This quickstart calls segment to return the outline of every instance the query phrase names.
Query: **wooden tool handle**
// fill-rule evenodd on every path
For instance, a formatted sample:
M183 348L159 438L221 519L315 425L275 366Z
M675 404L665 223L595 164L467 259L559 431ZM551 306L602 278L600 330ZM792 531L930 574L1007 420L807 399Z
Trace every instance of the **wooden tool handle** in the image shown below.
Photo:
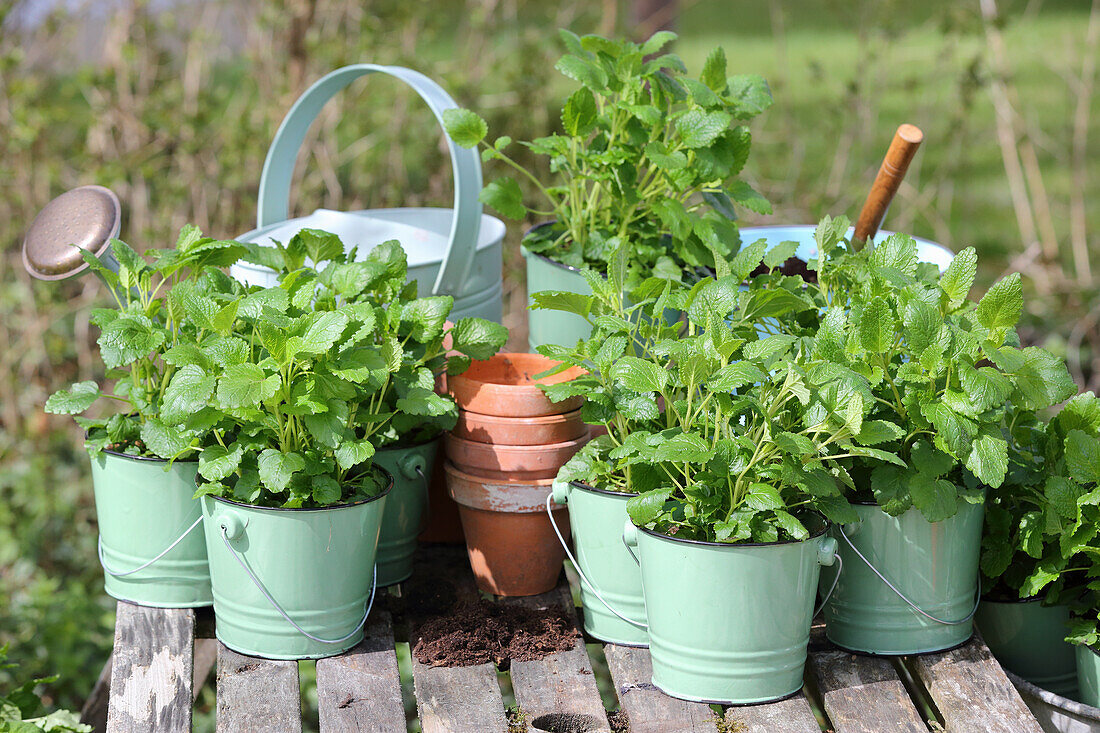
M895 195L918 148L923 139L923 131L911 124L902 124L897 130L887 152L857 221L854 232L853 243L857 249L877 232L889 205Z

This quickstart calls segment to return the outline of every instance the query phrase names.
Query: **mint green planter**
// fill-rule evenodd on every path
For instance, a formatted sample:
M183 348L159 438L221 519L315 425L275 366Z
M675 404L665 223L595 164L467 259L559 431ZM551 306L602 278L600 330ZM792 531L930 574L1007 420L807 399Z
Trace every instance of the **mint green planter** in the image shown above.
M1081 645L1075 645L1076 673L1078 688L1077 701L1096 708L1100 706L1100 656L1091 648Z
M208 607L213 601L205 542L203 538L200 502L193 499L198 462L177 462L171 465L162 459L141 458L105 451L92 461L92 474L99 532L99 558L104 570L106 592L114 598L143 605L166 608Z
M373 600L374 559L387 492L361 503L314 509L289 509L254 507L207 495L201 499L213 587L217 638L229 648L244 654L272 659L311 659L335 655L354 647L363 637L362 629Z
M627 517L626 502L635 495L598 489L579 483L563 484L555 482L553 496L555 504L567 506L576 556L570 558L582 576L581 595L585 631L594 638L625 646L647 646L649 642L640 570L622 540L622 530ZM568 554L568 545L563 542Z
M418 536L427 507L427 494L429 480L440 442L438 438L426 443L404 447L389 447L376 451L373 461L394 477L394 486L386 500L382 518L377 554L377 584L381 587L401 582L411 577Z
M897 517L890 516L873 504L852 504L862 521L830 529L839 544L838 554L843 558L844 572L824 611L827 638L841 648L862 653L900 655L939 651L965 643L972 635L972 618L977 605L979 549L985 506L960 502L958 514L940 522L930 523L914 508Z
M1077 693L1077 671L1074 646L1064 641L1068 629L1069 609L1064 605L1043 606L1039 597L1024 600L1004 601L981 600L974 621L988 647L1003 667L1039 687L1065 697L1074 698Z
M679 540L626 523L622 539L637 548L648 620L654 685L671 696L687 700L723 704L747 704L774 701L796 693L801 688L820 566L834 563L836 540L827 536L823 519L819 530L805 541L761 544L729 544Z
M538 346L546 344L573 346L577 341L588 337L592 329L585 319L575 314L549 310L528 310L528 341L531 352L536 352ZM563 291L589 295L592 291L579 269L558 263L540 254L533 253L521 247L527 266L527 289L529 306L533 303L532 294L541 291Z

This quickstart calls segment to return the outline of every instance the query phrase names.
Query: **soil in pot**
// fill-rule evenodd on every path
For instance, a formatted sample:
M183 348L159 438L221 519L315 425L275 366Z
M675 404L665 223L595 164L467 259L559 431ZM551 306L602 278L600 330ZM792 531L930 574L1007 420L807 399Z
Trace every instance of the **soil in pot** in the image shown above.
M752 271L751 276L753 277L766 274L770 272L778 272L785 276L800 276L808 283L817 283L817 272L809 269L808 264L803 260L797 257L790 257L782 263L777 268L768 268L766 265L762 264Z
M512 661L533 661L557 652L567 651L574 647L578 633L572 621L563 609L535 609L480 600L457 603L444 614L425 622L417 631L417 639L413 652L419 662L426 665L454 667L475 665L491 662L506 670Z

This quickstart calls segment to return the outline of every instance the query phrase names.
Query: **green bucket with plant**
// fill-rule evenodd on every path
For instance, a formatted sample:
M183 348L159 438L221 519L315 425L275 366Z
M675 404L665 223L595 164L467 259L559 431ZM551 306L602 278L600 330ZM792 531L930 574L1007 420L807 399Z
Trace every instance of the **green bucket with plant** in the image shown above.
M377 450L373 462L387 471L394 478L394 488L387 499L381 526L377 552L378 586L387 586L402 582L411 576L418 535L421 530L428 509L427 492L432 469L438 452L440 441L439 437L422 442L389 446Z
M809 324L814 352L864 376L870 390L865 399L870 413L863 440L874 447L851 457L843 466L849 486L855 491L857 520L833 527L846 570L825 610L827 637L840 647L867 653L902 654L936 651L968 640L978 599L978 570L984 494L1004 483L1008 462L1005 413L1011 404L1027 410L1041 410L1072 395L1075 388L1063 362L1041 348L1021 348L1014 329L1023 308L1019 274L1010 275L993 286L977 304L968 299L978 260L972 247L959 253L941 275L935 265L919 263L917 243L905 235L893 234L873 247L853 253L846 240L847 220L826 219L818 228L817 282L806 289L820 309L819 323ZM796 335L807 336L788 320L783 325Z
M584 366L590 374L543 389L555 401L584 393L584 420L608 426L607 451L583 454L558 475L602 487L622 486L632 495L624 507L630 519L624 539L637 549L655 685L671 695L691 700L737 704L776 700L800 690L820 565L831 565L836 542L826 534L827 516L849 521L852 512L829 468L862 448L855 443L870 403L862 377L811 357L793 337L777 334L762 338L758 329L762 317L792 318L815 307L799 288L741 288L765 256L763 244L745 248L729 261L718 258L716 277L693 285L652 276L624 294L629 266L625 250L614 253L607 279L591 278L593 296L550 291L534 295L537 306L572 312L592 324L592 336L572 347L544 345L539 351L569 367ZM578 557L591 557L603 538L584 530L576 536ZM686 313L686 321L670 324L652 315L670 307ZM602 565L581 563L582 572L602 573ZM587 577L593 595L603 590L593 577ZM570 512L580 513L570 493Z
M105 398L122 408L110 417L75 418L86 431L86 444L91 460L99 533L99 557L104 570L106 593L118 599L156 607L190 607L211 605L212 599L199 502L193 497L196 470L194 437L169 425L189 411L169 384L183 366L179 358L203 338L216 339L214 324L225 323L228 313L219 309L199 311L181 294L199 282L225 276L219 268L232 263L244 250L240 244L203 237L195 227L184 227L175 248L146 251L151 262L117 239L110 242L110 269L89 252L82 252L87 265L107 284L117 308L95 308L91 321L100 328L99 351L115 387L106 391L93 381L80 382L51 396L45 405L48 413L81 414Z
M246 654L283 659L314 658L340 653L358 643L374 593L377 542L392 478L373 463L376 444L423 423L423 416L442 416L455 409L452 401L436 393L433 366L443 362L442 341L449 336L458 350L473 353L503 341L501 325L465 318L449 330L445 324L453 300L448 296L416 298L416 283L406 284L406 255L397 242L382 243L359 259L334 234L303 229L283 247L249 246L248 258L260 258L278 274L276 286L245 286L224 275L177 285L172 293L196 311L229 314L211 323L210 340L174 355L178 368L165 391L182 408L172 428L200 445L198 496L203 496L204 527L210 564L218 638L229 647ZM452 368L461 367L470 357L452 357ZM410 362L405 349L421 350Z
M1089 503L1077 503L1090 492L1070 471L1070 464L1080 462L1082 445L1065 442L1070 430L1091 429L1093 441L1100 432L1100 413L1094 396L1087 394L1073 398L1058 415L1047 421L1033 411L1015 408L1008 413L1009 465L1005 482L988 496L980 566L983 578L983 599L974 621L988 646L1003 667L1039 687L1066 697L1075 697L1077 688L1074 646L1066 642L1071 605L1078 606L1087 591L1091 562L1082 545L1096 533Z
M735 205L760 213L771 213L770 204L738 176L747 158L752 138L745 123L765 110L773 101L766 81L757 75L726 76L726 56L720 47L709 53L698 80L691 78L679 56L661 51L677 36L664 30L640 44L560 31L567 51L555 68L580 85L566 100L561 114L562 132L521 144L536 155L547 158L557 180L546 186L505 151L514 141L506 135L482 146L485 160L499 160L516 171L547 200L548 208L526 206L517 180L504 176L487 184L481 200L508 218L523 219L530 215L552 218L550 225L533 228L523 240L529 299L542 290L586 293L591 287L582 273L587 268L598 277L606 277L612 254L628 241L631 253L627 289L651 276L689 280L698 268L714 269L714 258L732 256L738 242ZM585 322L568 313L539 310L529 314L529 342L532 350L543 344L573 344L589 335ZM485 140L487 124L467 109L444 113L447 132L457 144L472 148Z

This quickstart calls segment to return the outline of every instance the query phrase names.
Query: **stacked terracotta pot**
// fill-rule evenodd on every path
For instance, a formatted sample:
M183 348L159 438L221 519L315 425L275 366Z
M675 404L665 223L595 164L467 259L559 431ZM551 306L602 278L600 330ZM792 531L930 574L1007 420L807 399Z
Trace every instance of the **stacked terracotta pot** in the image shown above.
M451 497L457 502L471 565L480 588L492 594L510 596L534 595L548 591L556 585L565 553L553 530L545 505L557 470L577 452L589 438L588 428L580 419L581 396L553 404L537 385L567 381L583 373L574 369L538 381L535 376L553 368L557 363L537 354L501 353L486 361L476 362L464 374L449 378L449 388L461 411L457 425L445 439L447 487ZM566 509L552 504L554 520L564 536L569 530Z

